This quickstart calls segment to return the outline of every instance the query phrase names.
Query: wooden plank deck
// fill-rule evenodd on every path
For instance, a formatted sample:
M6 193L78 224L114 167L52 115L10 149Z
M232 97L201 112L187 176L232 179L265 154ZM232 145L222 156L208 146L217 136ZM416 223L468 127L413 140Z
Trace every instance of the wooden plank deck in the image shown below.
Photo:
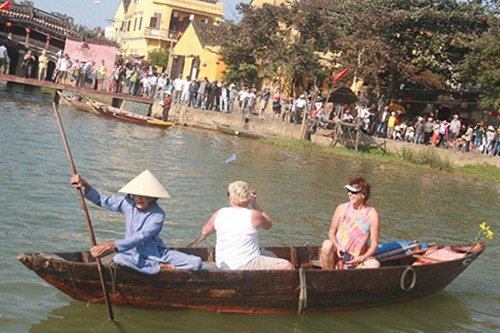
M132 96L127 94L123 94L114 93L103 90L98 91L98 90L76 87L74 85L64 84L57 84L51 81L42 81L37 79L31 78L25 78L14 75L0 74L0 81L3 81L32 86L36 86L40 87L51 88L56 90L60 90L78 92L84 94L100 95L108 97L143 103L153 105L153 99L140 97L136 96Z

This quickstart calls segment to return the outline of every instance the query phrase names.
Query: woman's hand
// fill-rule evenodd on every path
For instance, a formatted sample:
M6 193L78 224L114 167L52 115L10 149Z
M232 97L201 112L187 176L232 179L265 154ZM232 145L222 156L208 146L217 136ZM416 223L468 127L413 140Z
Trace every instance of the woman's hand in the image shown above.
M365 257L361 255L362 256L357 256L353 254L351 254L351 260L345 263L346 266L351 268L353 267L357 267L358 265L363 263L366 259Z
M93 257L98 257L110 251L114 250L116 246L114 242L109 242L111 243L107 243L95 246L90 249L90 252Z

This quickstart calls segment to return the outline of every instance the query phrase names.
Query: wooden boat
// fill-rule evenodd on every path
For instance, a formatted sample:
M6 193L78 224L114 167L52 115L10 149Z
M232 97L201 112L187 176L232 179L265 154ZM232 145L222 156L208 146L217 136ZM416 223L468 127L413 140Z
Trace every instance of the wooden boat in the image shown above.
M356 309L410 301L436 293L448 285L483 252L485 245L481 243L472 248L467 245L450 247L457 253L462 254L460 259L441 261L434 260L429 264L414 266L416 259L412 254L406 256L384 261L381 268L367 269L324 270L311 265L319 248L315 246L285 247L266 247L280 257L290 260L297 269L288 271L261 271L221 270L212 265L195 272L180 270L162 270L158 275L145 275L129 269L103 263L103 272L113 304L135 307L157 309L197 309L221 312L254 313L289 313L303 310L312 311L326 311ZM70 252L66 253L22 253L17 257L24 265L64 293L77 300L93 303L103 303L104 299L95 262L88 252ZM200 256L205 261L214 261L214 248L179 248L178 250Z
M109 118L127 122L132 123L149 126L154 126L159 127L166 128L176 125L172 122L165 121L151 117L120 109L108 105L102 104L92 103L93 107L105 116Z
M60 91L57 91L57 93L61 99L69 105L70 105L80 110L96 114L100 114L100 113L92 104L92 103L99 104L96 102L92 102L94 101L87 100L77 93L68 93Z

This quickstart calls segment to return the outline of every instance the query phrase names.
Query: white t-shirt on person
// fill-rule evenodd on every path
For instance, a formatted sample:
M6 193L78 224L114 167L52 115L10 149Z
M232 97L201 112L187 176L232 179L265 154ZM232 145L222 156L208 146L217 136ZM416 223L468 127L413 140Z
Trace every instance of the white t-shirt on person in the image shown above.
M259 255L260 251L258 239L258 230L253 227L251 218L252 214L252 210L245 208L238 208L228 207L220 209L216 217L214 224L216 232L216 263L218 268L225 269L236 269L244 265Z

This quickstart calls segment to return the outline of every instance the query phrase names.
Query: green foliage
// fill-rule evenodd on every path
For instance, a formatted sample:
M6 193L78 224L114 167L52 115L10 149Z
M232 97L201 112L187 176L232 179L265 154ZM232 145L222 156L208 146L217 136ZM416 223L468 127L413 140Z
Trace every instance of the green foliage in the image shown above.
M394 96L401 83L448 90L451 84L464 83L459 71L461 65L469 54L477 54L476 64L484 56L492 61L482 64L484 68L497 68L498 51L494 47L498 42L498 34L491 34L491 24L499 16L492 12L496 2L445 0L364 0L317 0L313 1L293 1L281 6L263 5L261 9L242 4L237 7L243 18L239 23L223 22L224 33L220 38L223 58L230 64L230 71L245 70L240 74L232 74L227 77L234 82L252 84L266 77L281 83L285 77L293 78L297 86L304 75L320 83L324 75L324 66L315 52L340 52L340 56L332 62L343 68L352 65L353 69L344 80L355 75L362 78L376 92L380 94L382 87L387 87L389 95ZM485 47L480 41L489 30L491 48ZM484 77L484 82L497 83L492 78L498 78L497 72L490 72L490 77ZM496 90L488 92L490 100L498 96L498 84L491 84Z
M457 168L458 172L480 179L491 181L498 182L500 183L500 168L493 165L487 164L476 164L474 165L467 165Z
M168 64L169 52L168 50L164 49L156 49L158 50L151 51L149 54L149 59L148 57L149 62L151 65L166 68Z
M499 39L500 41L499 18L496 16L489 16L490 27L489 31L480 38L471 43L471 51L466 57L461 73L463 77L464 81L472 85L479 85L481 88L481 105L484 109L497 110L500 108L500 65L499 61L500 57Z
M355 152L354 150L340 147L331 148L307 141L297 140L267 139L261 139L261 142L282 147L293 150L301 151L305 151L312 154L316 154L336 156L348 158L365 160L380 163L387 163L406 166L422 167L449 173L454 173L464 175L478 179L500 183L500 168L493 165L485 164L478 164L455 167L452 161L441 157L438 150L432 147L423 150L404 147L400 153L388 152L384 152L380 149L371 149L361 152Z
M442 158L436 149L432 147L428 147L427 149L421 149L417 150L404 146L400 154L401 158L405 161L407 161L413 164L427 166L431 167L431 168L449 172L453 171L454 167L452 162L446 158Z

